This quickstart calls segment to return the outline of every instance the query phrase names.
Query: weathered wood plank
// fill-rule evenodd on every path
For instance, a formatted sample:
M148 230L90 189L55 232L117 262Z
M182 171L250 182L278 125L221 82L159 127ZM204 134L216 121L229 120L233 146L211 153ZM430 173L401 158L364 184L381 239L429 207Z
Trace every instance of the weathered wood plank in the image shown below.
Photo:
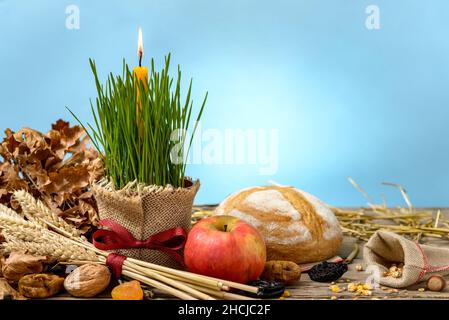
M349 266L349 270L337 284L346 290L339 293L334 293L329 289L330 283L320 283L310 280L307 274L303 274L298 282L292 285L287 288L291 296L285 299L301 299L305 300L318 299L331 299L332 296L336 296L340 300L365 299L371 300L380 299L449 299L449 289L447 288L442 292L429 292L427 291L421 292L417 289L424 287L424 283L411 287L406 290L392 290L392 288L382 289L382 287L378 288L374 288L372 296L360 296L347 291L347 284L350 282L366 282L370 275L365 271L356 271L356 265L363 265L363 243L351 237L345 237L343 244L339 252L340 256L345 257L350 253L353 248L354 243L359 243L360 249L358 256ZM449 240L446 239L423 238L423 243L439 246L449 247ZM155 295L155 299L173 299L173 297L167 295L157 290L154 290ZM447 218L449 215L449 208L424 208L427 210L431 210L436 213L439 209ZM217 206L213 205L203 205L201 206L195 206L194 211L205 210L212 210ZM98 299L110 299L110 293L106 292L98 297ZM52 298L54 299L77 299L64 295ZM359 208L349 208L353 210Z

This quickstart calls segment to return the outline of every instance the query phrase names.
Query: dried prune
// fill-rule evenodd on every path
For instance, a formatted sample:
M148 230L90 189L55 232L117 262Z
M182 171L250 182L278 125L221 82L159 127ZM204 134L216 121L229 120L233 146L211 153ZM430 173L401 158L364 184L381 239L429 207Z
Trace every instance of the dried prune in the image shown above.
M325 261L314 266L310 269L308 273L311 280L318 282L330 282L338 280L342 275L348 271L348 267L346 263L327 262Z
M257 298L278 298L282 296L285 290L285 286L283 283L275 281L257 280L255 280L248 283L249 285L258 287L260 289L259 290L257 294L250 294L246 292L242 292L242 294L248 295Z

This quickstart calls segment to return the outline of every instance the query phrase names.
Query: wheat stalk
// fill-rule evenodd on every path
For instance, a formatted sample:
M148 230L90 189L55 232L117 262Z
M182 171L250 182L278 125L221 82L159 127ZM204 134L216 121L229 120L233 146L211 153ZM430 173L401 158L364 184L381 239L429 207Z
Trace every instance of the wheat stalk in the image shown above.
M25 220L17 214L15 215L11 215L8 213L0 212L0 223L2 230L1 232L6 239L14 239L26 241L41 241L42 232L47 230L45 228L39 225L31 223L30 221Z
M39 241L43 235L43 232L48 231L45 225L39 224L37 220L33 221L25 220L22 216L6 206L0 205L0 225L2 229L2 234L8 239L13 239L27 241Z
M44 242L33 242L11 239L7 239L7 242L3 243L2 246L4 252L9 253L16 251L24 251L33 255L43 255L54 261L86 260L87 261L98 262L98 258L95 253L77 246L71 246L66 241L62 241L56 237L52 239L52 237L48 237Z
M0 204L0 213L4 213L2 214L12 217L18 218L22 218L22 216L15 211L8 207L2 204Z
M4 215L4 216L8 216L11 218L15 218L20 219L24 217L22 216L26 216L28 220L29 221L33 223L33 225L38 226L44 227L45 228L47 227L45 223L27 214L20 215L15 211L8 207L4 205L0 204L0 213Z
M2 232L7 242L3 244L3 249L8 253L17 250L25 250L32 254L39 254L48 256L56 260L64 260L67 258L74 259L78 258L95 261L98 260L95 253L79 246L74 246L67 238L49 230L39 224L26 220L11 209L7 210L2 206L0 213L0 221L3 229ZM29 197L23 197L24 200Z
M37 229L25 228L24 227L19 225L15 228L13 228L9 226L4 227L4 228L1 232L1 233L7 241L14 241L18 240L22 241L31 242L33 241L39 243L46 242L47 240L42 238L43 234L42 234L41 230Z
M57 227L65 231L69 235L73 238L79 238L81 234L80 230L76 229L76 227L68 223L63 219L53 212L44 204L40 200L36 199L30 194L23 190L14 192L13 197L18 201L22 208L25 214L30 216L35 219L37 219L41 222Z
M33 229L35 230L46 229L46 228L40 225L32 223L33 222L28 221L17 215L17 217L15 216L10 216L9 214L0 211L0 217L1 227L12 225L19 225L25 228Z

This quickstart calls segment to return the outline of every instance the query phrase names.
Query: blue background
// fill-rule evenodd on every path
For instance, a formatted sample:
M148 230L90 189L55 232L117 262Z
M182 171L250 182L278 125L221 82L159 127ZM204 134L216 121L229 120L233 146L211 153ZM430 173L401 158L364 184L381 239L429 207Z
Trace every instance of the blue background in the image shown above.
M449 127L447 123L449 115L449 50L448 35L449 2L445 0L424 1L420 0L340 0L266 1L256 0L222 1L198 0L110 1L0 0L0 129L28 126L41 130L48 130L52 122L59 118L72 119L64 107L69 106L85 121L91 121L88 100L96 96L88 61L91 56L96 60L100 74L120 72L123 57L133 66L136 56L137 27L142 26L145 46L145 64L152 55L161 64L163 55L170 51L174 62L180 64L184 75L194 79L194 98L198 103L205 91L210 93L202 124L203 128L279 129L279 170L275 176L260 176L255 165L191 165L188 174L201 178L202 188L195 202L200 203L218 202L231 192L242 187L266 183L268 179L302 188L335 205L360 205L366 202L346 180L352 176L379 202L383 193L391 205L403 204L397 191L379 184L384 181L397 182L406 187L414 204L421 206L449 206ZM381 30L369 30L365 27L366 7L372 3L380 7ZM80 30L69 30L65 27L66 5L75 4L80 7Z

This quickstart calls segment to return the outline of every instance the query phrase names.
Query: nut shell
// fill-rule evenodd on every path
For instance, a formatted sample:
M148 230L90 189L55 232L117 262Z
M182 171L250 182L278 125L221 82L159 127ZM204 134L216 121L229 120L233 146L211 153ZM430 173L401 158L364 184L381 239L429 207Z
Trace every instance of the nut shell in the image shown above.
M31 274L40 274L43 270L43 262L47 260L45 256L35 256L26 254L22 252L12 252L8 258L2 262L2 271L3 277L7 279L10 283L17 283L24 275Z
M76 297L82 297L87 298L96 296L107 288L110 282L111 276L109 269L105 266L97 264L86 264L77 268L71 273L67 276L64 282L64 287L69 294Z

